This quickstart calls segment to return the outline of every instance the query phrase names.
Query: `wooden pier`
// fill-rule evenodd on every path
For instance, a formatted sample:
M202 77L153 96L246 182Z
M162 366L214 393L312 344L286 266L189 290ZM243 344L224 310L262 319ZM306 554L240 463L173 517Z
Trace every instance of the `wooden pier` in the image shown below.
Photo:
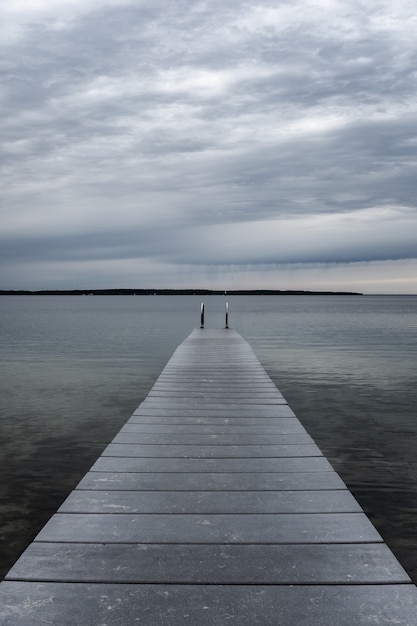
M67 625L104 626L142 624L146 626L207 625L353 626L390 624L417 625L417 589L336 473L300 423L247 344L235 331L198 329L180 345L144 401L0 584L0 625L7 626Z

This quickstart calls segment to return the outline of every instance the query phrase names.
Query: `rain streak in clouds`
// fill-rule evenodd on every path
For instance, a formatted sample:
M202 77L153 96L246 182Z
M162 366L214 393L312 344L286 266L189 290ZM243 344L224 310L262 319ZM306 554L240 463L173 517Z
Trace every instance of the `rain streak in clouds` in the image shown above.
M417 202L416 185L417 119L416 49L417 13L414 1L277 1L211 0L206 2L175 0L17 0L0 9L1 62L0 289L135 287L184 287L306 289L347 289L372 293L417 293Z

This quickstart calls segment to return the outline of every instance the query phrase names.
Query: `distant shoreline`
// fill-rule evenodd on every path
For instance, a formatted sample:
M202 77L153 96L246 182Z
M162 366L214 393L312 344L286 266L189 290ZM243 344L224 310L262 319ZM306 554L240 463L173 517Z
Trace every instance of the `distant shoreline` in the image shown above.
M226 296L243 295L327 295L362 296L362 293L341 291L316 291L294 290L270 290L266 289L254 290L221 290L199 289L91 289L79 290L74 290L0 290L0 295L65 295L84 296L99 295L103 296L110 295L136 295L140 296L159 295L197 295L201 296L210 295L222 295Z

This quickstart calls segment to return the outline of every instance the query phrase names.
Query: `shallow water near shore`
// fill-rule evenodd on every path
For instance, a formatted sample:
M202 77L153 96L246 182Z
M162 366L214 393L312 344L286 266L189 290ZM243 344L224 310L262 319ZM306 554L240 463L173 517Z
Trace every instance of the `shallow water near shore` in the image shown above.
M19 555L65 498L143 399L179 343L199 324L200 297L190 296L4 296L0 298L0 472L0 574L2 578ZM256 354L297 415L349 487L416 583L417 571L417 297L381 296L229 296L230 325L249 341ZM224 326L224 296L205 297L206 327Z

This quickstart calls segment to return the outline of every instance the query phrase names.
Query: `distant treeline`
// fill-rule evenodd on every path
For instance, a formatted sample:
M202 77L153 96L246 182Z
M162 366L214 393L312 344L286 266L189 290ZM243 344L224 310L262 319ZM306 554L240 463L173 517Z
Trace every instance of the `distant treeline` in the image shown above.
M221 290L199 289L103 289L81 290L77 289L75 290L39 290L35 291L25 290L0 290L0 295L71 295L82 296L97 295L101 296L110 295L137 295L141 296L158 295L197 295L201 296L210 295L223 295L227 296L240 295L343 295L364 295L360 293L350 292L316 291L292 290L270 290L266 289L252 290Z

